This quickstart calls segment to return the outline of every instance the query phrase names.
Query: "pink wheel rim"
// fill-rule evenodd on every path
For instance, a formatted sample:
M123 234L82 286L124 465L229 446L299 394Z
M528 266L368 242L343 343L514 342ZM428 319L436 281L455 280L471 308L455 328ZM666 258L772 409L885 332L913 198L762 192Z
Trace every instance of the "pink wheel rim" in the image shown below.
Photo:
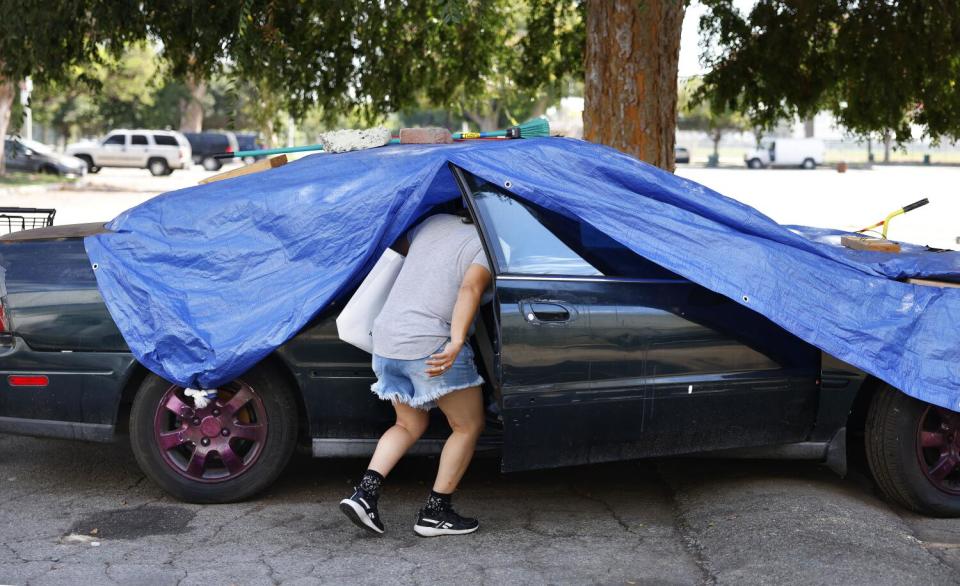
M185 396L183 387L170 386L157 405L154 422L154 438L164 463L177 474L194 482L217 483L231 480L241 475L254 466L261 454L267 437L268 422L263 402L254 389L242 381L238 380L219 388L216 399L202 409L194 408L193 400Z
M932 405L925 409L919 420L917 431L917 451L920 467L929 482L939 490L952 495L960 495L960 414Z

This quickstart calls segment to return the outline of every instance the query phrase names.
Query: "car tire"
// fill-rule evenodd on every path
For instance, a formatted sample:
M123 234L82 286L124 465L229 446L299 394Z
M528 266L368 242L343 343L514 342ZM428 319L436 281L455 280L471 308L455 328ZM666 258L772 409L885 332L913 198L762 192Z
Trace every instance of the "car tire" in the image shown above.
M78 155L77 157L85 162L87 166L88 173L95 174L99 172L101 168L94 165L92 158L88 155Z
M250 156L246 157L243 157L242 162L247 165L252 164L258 160L254 157Z
M762 163L759 159L755 158L749 160L747 164L748 168L753 169L759 169L763 168L763 164Z
M803 169L811 170L816 168L816 163L812 158L808 158L803 161L803 162L801 166Z
M918 513L944 517L960 517L960 430L960 415L911 397L885 384L875 393L868 411L865 430L865 447L869 467L880 490L889 500Z
M148 161L147 167L153 176L164 176L169 174L170 170L169 166L165 160L159 158L155 158Z
M194 503L226 503L248 499L271 485L286 466L294 451L298 434L298 408L293 393L278 369L264 363L220 389L218 398L204 409L195 409L192 400L184 395L182 389L152 374L148 375L137 392L130 413L130 443L136 459L144 474L164 490L179 500Z
M222 169L222 164L219 160L212 157L207 157L202 160L202 165L205 170L210 171L216 171Z
M43 174L54 175L59 175L60 173L59 169L52 165L43 165L38 171Z

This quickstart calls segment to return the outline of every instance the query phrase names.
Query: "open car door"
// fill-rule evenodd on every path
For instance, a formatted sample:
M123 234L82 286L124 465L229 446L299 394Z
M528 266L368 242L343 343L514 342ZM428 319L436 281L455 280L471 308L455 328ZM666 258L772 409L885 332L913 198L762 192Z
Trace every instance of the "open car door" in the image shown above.
M592 226L524 202L500 186L493 185L454 167L453 172L477 222L495 274L495 309L499 330L495 356L504 429L502 469L509 471L800 441L812 430L818 400L820 352L749 309L650 263Z

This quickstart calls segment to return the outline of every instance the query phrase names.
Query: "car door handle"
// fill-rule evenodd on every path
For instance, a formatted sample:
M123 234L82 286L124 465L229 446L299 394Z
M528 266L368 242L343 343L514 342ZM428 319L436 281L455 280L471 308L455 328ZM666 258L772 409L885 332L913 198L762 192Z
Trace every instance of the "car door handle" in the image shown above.
M555 323L571 321L576 314L576 311L564 304L551 301L523 301L521 304L525 319L529 322L534 323Z

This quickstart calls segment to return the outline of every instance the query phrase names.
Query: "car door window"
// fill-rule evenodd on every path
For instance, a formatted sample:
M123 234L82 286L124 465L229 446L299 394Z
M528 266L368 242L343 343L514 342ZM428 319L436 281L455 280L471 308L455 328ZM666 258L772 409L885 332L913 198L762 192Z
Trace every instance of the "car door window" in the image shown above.
M103 145L114 145L123 146L125 143L125 135L119 134L117 135L113 135L109 137L104 141Z
M554 235L536 219L527 207L505 194L489 190L474 192L474 200L494 241L493 246L500 272L520 274L589 275L602 275L600 271L582 258Z
M131 137L132 139L131 144L135 146L147 146L148 144L147 137L144 135L135 134Z
M602 276L650 279L683 280L679 276L646 259L586 222L570 218L523 201L496 185L468 176L474 200L490 238L500 273L536 275Z

